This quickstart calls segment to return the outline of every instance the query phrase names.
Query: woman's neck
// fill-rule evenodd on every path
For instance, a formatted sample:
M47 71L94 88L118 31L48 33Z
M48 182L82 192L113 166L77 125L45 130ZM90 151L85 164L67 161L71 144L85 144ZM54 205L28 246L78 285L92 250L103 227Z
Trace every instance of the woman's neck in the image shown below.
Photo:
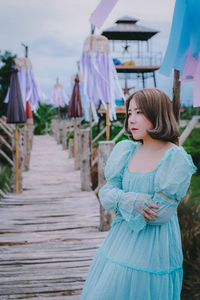
M143 139L143 143L142 148L148 150L158 150L162 148L167 148L173 145L171 144L173 143L166 141L164 141L153 139L149 136L148 136Z

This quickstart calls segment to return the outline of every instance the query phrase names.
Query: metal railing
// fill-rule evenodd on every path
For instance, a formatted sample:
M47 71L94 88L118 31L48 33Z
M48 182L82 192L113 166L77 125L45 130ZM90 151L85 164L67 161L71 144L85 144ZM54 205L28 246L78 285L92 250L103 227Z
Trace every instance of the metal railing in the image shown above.
M113 58L116 58L122 63L133 61L134 61L135 65L142 66L158 66L161 64L162 60L162 52L140 52L139 54L136 52L125 53L123 56L121 52L115 52L113 56Z

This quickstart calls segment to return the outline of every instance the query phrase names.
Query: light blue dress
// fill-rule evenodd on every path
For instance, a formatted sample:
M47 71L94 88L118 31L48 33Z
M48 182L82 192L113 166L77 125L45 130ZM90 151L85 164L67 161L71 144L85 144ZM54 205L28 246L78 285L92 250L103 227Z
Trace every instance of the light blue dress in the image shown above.
M81 300L179 300L182 286L182 252L180 231L177 216L177 207L181 199L185 196L189 186L192 175L196 170L191 158L182 147L175 146L167 150L164 156L158 165L156 169L151 172L145 173L129 172L128 167L130 160L141 144L127 140L119 143L115 146L107 162L105 169L105 175L107 182L101 189L99 193L100 201L105 209L114 210L117 212L113 221L111 229L95 256L91 264L87 279L82 292ZM159 217L154 221L145 221L143 215L143 210L148 207L149 203L153 202L157 204L159 208L157 211ZM163 193L169 197L177 200L168 199L158 192Z

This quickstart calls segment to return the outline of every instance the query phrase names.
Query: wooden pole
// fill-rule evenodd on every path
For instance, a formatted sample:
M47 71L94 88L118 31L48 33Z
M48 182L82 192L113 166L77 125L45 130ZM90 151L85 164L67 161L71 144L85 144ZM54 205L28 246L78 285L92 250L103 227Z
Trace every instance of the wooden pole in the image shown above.
M73 147L73 156L76 160L76 129L77 127L76 118L74 118L74 132Z
M181 84L179 79L180 73L178 70L174 69L174 73L173 88L173 109L176 121L177 121L178 125L180 125L180 106L181 108L180 99L180 92ZM179 145L179 139L177 138L176 144Z
M179 79L180 73L179 71L175 69L174 72L173 89L173 109L176 120L179 125L180 121L180 106L181 108L180 99L180 90L181 84Z
M81 129L79 133L80 133L80 147L81 151L80 164L80 170L81 186L81 190L86 191L90 191L91 189L92 184L91 183L91 176L90 172L91 164L91 159L90 138L90 129L88 128L86 129Z
M16 123L15 134L15 139L16 155L16 163L15 161L16 165L16 193L19 193L19 130L17 125Z
M90 159L91 157L90 162L90 167L92 164L92 117L93 119L92 115L92 111L91 102L90 104L89 114L90 120L90 136L89 140L90 146L90 152L91 154ZM90 52L92 52L93 44L94 35L95 31L95 27L92 23L91 25L91 29L90 42Z
M107 103L106 116L106 140L109 141L110 139L110 126L109 111L109 103Z
M80 170L80 163L81 159L82 151L80 143L80 130L78 126L76 127L75 146L75 152L74 167L75 170Z
M110 141L108 142L99 142L98 161L98 186L97 193L101 187L105 184L104 169L108 158L115 144L114 142ZM100 205L100 231L105 231L109 230L114 216L115 215L114 211L106 210L103 208L101 204Z

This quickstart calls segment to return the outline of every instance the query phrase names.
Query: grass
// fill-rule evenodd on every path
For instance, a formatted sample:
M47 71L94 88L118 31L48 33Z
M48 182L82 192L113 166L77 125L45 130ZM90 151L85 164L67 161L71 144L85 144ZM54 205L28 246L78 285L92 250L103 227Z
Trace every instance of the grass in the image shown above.
M13 183L13 174L12 167L11 167L8 165L0 165L0 189L5 193L11 192Z

